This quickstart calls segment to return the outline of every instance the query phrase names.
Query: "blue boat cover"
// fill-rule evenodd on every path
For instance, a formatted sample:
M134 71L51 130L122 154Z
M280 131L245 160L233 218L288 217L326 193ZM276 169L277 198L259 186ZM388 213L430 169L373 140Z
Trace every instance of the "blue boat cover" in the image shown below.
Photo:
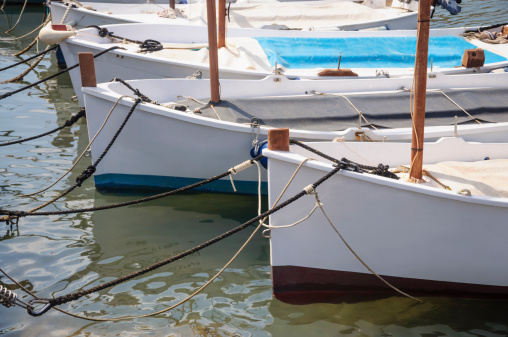
M339 58L341 54L341 68L401 68L414 67L416 44L416 37L372 37L350 38L271 38L257 37L256 39L262 47L272 66L276 63L287 68L295 69L314 68L337 68ZM463 54L466 49L478 48L462 38L454 36L443 36L441 37L431 37L429 41L429 68L431 58L435 67L443 67L450 68L461 65ZM485 64L506 61L506 58L485 50Z

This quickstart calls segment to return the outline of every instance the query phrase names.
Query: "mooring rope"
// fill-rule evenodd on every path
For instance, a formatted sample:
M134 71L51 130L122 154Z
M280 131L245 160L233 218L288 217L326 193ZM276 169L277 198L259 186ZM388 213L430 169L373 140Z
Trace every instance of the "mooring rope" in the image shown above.
M0 215L4 215L4 217L0 217L0 221L8 221L12 218L16 218L30 216L66 215L71 214L104 210L111 209L133 205L142 203L158 199L200 187L210 183L228 176L232 173L228 169L228 171L207 179L195 183L190 185L166 192L151 196L134 200L111 205L99 206L95 207L60 211L48 212L36 212L16 211L0 209ZM256 157L248 161L256 161L262 158L262 155Z
M330 219L324 210L323 205L320 201L317 192L313 192L315 197L317 206L321 209L322 213L327 220L330 225L353 255L354 255L356 259L360 261L364 267L368 269L371 273L388 286L397 292L404 296L412 299L418 302L423 303L423 301L412 296L406 293L394 286L389 282L387 281L364 262L348 243Z
M11 31L15 29L18 24L19 23L24 11L27 4L28 0L25 0L22 8L17 21L14 25L13 27L6 31L5 32L5 33L9 33Z
M290 139L290 144L294 144L299 146L328 160L333 162L337 164L341 163L345 163L348 167L356 171L362 170L368 173L377 175L389 178L398 180L400 178L389 170L389 166L381 164L377 166L369 166L356 163L351 161L346 158L339 160L330 156L311 147L295 139Z
M79 112L76 114L72 116L61 126L47 132L34 136L14 141L0 143L0 147L10 145L18 144L35 139L37 139L56 132L66 127L69 127L76 123L79 119L85 116L85 108L81 108Z
M57 73L47 77L41 80L31 84L19 89L0 95L0 100L8 97L13 96L12 95L33 87L48 80L58 76L71 70L74 69L79 66L79 63L61 71ZM117 49L125 49L123 48L118 46L114 46L112 47L100 52L93 56L95 58L100 56L112 50Z
M0 72L14 67L25 63L34 59L40 56L43 56L48 53L58 48L58 44L54 46L49 48L39 53L28 58L22 60L18 62L8 66L0 69Z
M30 72L41 62L44 57L44 55L43 55L39 57L29 68L19 75L9 80L7 80L0 82L0 84L3 84L10 83L22 80L24 77L25 76ZM50 49L49 45L48 47L47 45L45 49L46 50Z
M57 196L46 202L28 211L24 212L11 212L3 213L0 209L0 215L8 215L4 217L0 217L0 221L4 221L7 223L17 222L20 216L34 215L36 211L49 205L65 196L78 187L80 187L84 181L91 177L96 170L97 165L99 164L112 146L132 114L137 106L141 101L141 99L137 98L134 103L121 125L103 152L93 164L88 167L83 171L81 175L76 178L76 183L65 191L61 193Z
M40 190L36 192L31 193L17 196L15 197L25 197L30 196L41 193L47 190L55 185L75 168L82 158L89 150L91 146L106 124L106 123L119 102L122 98L127 97L131 98L132 100L136 99L130 96L124 95L119 97L107 115L103 123L92 139L89 142L87 146L74 163L66 172L50 185L45 188Z
M176 303L161 310L147 314L142 315L118 317L116 318L94 318L75 314L53 306L53 308L65 314L73 317L91 321L116 321L140 318L154 316L169 311L182 304L187 302L198 294L214 281L218 277L222 274L244 249L261 227L262 223L267 218L264 218L252 233L246 241L227 263L212 277L204 284L184 299ZM258 162L256 161L258 172L258 215L261 215L261 170ZM42 300L33 295L32 296L38 300ZM26 310L29 311L28 304Z
M51 15L49 15L47 19L40 25L30 32L24 35L19 37L9 38L0 38L0 41L14 41L22 39L27 36L28 36L37 31L44 25L51 20ZM13 54L17 56L19 54Z
M18 56L22 55L27 52L39 41L39 37L37 35L34 39L27 47L20 51L14 54L14 56ZM28 34L30 34L51 21L51 13L46 19L46 11L45 13L41 25L40 25L34 30L30 33Z
M96 168L108 152L118 137L137 106L141 101L138 97L135 101L133 105L127 114L124 120L115 134L101 155L99 156L95 162L84 170L81 175L76 178L76 183L70 188L56 197L45 203L29 211L31 213L44 207L58 200L69 193L76 188L81 186L83 182L93 175L96 170Z
M39 37L37 36L27 47L20 51L14 54L14 56L20 56L24 54L30 50L38 41ZM0 71L4 70L5 69L0 69ZM24 61L21 62L24 63Z
M122 40L120 41L125 41L137 44L140 46L140 52L151 52L158 51L163 49L163 45L158 41L152 39L148 39L144 41L130 39L115 35L113 32L109 32L107 28L102 28L96 25L91 25L86 28L97 28L99 37L107 37Z
M194 253L207 247L232 235L265 218L283 208L304 196L308 194L303 190L280 204L273 207L269 210L253 218L241 225L223 234L205 242L202 244L163 261L161 261L141 270L91 288L86 290L82 290L52 299L44 299L38 298L29 302L30 306L34 303L44 304L44 308L38 312L34 312L33 307L28 307L28 314L35 316L40 316L55 306L67 303L78 299L82 297L104 289L109 288L131 279L149 272ZM314 189L341 170L346 165L340 164L330 172L325 175L313 184Z

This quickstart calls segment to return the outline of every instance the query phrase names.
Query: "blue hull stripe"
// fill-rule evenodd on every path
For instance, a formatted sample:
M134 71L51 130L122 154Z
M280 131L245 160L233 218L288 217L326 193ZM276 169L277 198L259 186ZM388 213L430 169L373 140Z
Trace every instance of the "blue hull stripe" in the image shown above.
M167 190L181 188L201 181L205 179L174 177L162 176L140 175L112 174L94 175L95 184L98 189L125 189L148 190ZM218 180L191 190L192 191L202 191L222 193L235 193L229 180ZM245 194L258 194L258 183L251 181L243 181L233 180L238 193ZM267 183L263 181L261 190L263 195L267 195Z

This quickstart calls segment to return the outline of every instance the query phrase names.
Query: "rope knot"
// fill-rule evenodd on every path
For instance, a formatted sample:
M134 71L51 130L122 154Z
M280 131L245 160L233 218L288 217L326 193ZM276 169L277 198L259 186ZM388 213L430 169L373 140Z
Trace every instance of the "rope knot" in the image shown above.
M248 160L238 165L233 167L228 170L231 174L236 174L250 167L255 164L251 161L253 160Z
M80 176L79 175L76 179L77 186L81 187L82 183L90 177L91 177L96 170L96 168L92 165L91 165L85 169Z
M307 186L303 189L306 193L307 194L311 194L315 193L315 188L313 184L311 184Z
M140 52L153 52L158 51L163 49L163 45L158 41L150 39L147 39L140 44Z
M106 28L100 28L98 34L100 37L104 37L103 38L108 36L109 35L113 34L113 32L110 33Z

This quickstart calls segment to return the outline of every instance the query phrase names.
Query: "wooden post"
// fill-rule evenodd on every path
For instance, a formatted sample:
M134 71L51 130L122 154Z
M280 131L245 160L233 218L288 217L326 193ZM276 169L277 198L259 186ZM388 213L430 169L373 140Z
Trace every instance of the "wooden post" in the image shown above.
M226 38L225 40L226 34L225 30L226 20L226 1L224 0L219 0L218 19L219 28L218 37L218 48L221 48L226 46Z
M280 151L289 151L289 129L287 128L282 128L280 129L272 129L268 130L268 148L269 150Z
M175 0L169 0L169 4L170 8L175 9Z
M87 52L79 52L78 55L81 78L82 87L96 87L97 85L93 53Z
M419 5L417 35L416 56L415 66L414 83L413 120L413 127L411 149L411 166L409 174L411 179L418 181L422 178L423 152L424 131L425 119L426 87L427 81L427 67L430 20L431 4L431 0L420 0Z
M211 88L211 103L215 103L215 104L220 102L219 84L218 50L217 45L217 34L216 15L216 11L215 0L207 0L207 9L208 31L209 59L210 84Z

